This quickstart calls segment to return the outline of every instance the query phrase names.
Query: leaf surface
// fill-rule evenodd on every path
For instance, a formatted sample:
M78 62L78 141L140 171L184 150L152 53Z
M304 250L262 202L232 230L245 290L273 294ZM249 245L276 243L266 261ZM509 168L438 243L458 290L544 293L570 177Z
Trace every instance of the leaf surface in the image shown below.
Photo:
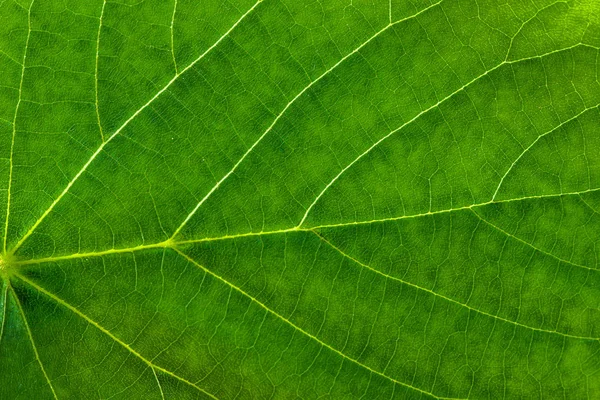
M265 0L81 1L8 0L0 4L0 212L2 244L0 310L0 399L116 398L130 399L331 398L594 398L600 396L600 53L600 6L593 0L544 1L336 1L310 2Z

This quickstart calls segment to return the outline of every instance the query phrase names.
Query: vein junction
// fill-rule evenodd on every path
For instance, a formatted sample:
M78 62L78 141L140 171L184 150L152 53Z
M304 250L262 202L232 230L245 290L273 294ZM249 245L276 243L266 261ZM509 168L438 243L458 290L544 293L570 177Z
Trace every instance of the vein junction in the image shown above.
M578 196L582 194L600 191L600 187L589 190L556 194L551 195L533 196L502 200L491 200L486 202L473 204L460 207L403 216L361 221L356 221L334 224L326 224L309 227L303 227L299 225L289 228L269 231L251 232L220 236L195 239L189 239L183 238L179 240L172 238L156 243L146 244L125 248L109 249L93 252L80 252L67 255L33 259L16 260L14 255L6 254L11 258L10 265L27 265L61 261L65 260L98 257L114 254L130 253L144 250L162 248L177 248L181 246L196 243L239 239L249 237L283 234L297 232L316 232L322 229L332 229L397 221L407 219L419 218L455 212L472 210L490 205L548 198L558 198L566 196ZM585 266L574 264L566 260L558 259L562 261L580 267L591 269ZM520 241L529 244L520 239L510 235ZM553 257L551 253L545 253Z

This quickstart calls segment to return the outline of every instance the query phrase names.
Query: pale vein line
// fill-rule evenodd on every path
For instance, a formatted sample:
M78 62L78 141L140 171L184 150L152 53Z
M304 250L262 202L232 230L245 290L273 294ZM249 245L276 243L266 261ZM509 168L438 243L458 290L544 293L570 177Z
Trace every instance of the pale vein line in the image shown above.
M61 193L38 219L27 232L18 242L11 251L13 253L21 246L40 224L50 213L54 208L67 193L74 184L94 160L102 151L106 145L112 141L116 136L120 134L123 129L163 93L182 75L190 69L226 38L263 0L258 0L246 13L242 15L234 25L226 32L209 48L180 72L176 74L169 82L122 124L107 140L102 143L80 170L72 179Z
M178 74L178 69L175 55L174 42L174 24L176 13L177 8L178 0L174 0L174 3L172 15L170 27L170 41L171 53L174 66L176 74L177 72Z
M66 308L77 315L91 325L92 325L123 347L150 367L150 368L158 370L173 377L174 378L193 387L199 391L207 395L213 399L218 400L215 396L189 381L179 376L174 373L155 364L145 358L124 342L75 307L65 301L22 275L16 273L12 276L15 276L52 300Z
M211 189L197 204L181 224L174 232L172 237L176 237L179 233L202 205L221 185L229 176L233 174L238 167L272 129L291 106L305 93L315 84L321 80L335 69L346 60L358 52L373 40L391 27L397 24L414 18L434 7L440 4L444 0L441 0L436 3L424 9L413 15L387 25L372 36L345 56L302 89L280 112L265 131L261 135L247 150L235 164Z
M390 222L408 219L419 218L460 211L469 210L494 204L501 204L536 199L540 199L555 198L565 196L578 195L600 191L600 188L596 188L578 192L570 192L557 194L532 196L480 203L460 207L403 216L378 219L361 221L356 221L334 224L326 224L309 227L295 227L284 229L269 231L252 232L214 237L210 237L197 239L169 240L157 243L117 249L111 249L95 252L77 253L66 255L35 259L19 260L13 261L11 265L28 265L84 258L99 257L107 255L127 253L149 249L158 248L174 248L181 245L216 241L233 240L242 238L263 236L299 232L312 232L323 229L331 229Z
M578 192L569 192L557 194L532 196L510 199L484 202L453 208L408 215L370 220L346 222L347 223L327 224L317 225L309 227L296 227L278 230L270 231L250 232L246 233L196 239L189 239L172 242L175 245L181 245L214 241L229 240L247 237L280 234L294 232L304 232L325 229L339 228L397 221L407 219L419 218L477 208L495 204L500 204L537 199L543 199L552 198L590 193L600 191L600 188L596 188Z
M327 348L347 360L377 375L389 380L394 383L433 397L438 397L431 393L395 379L378 371L373 369L357 360L350 357L338 350L296 325L292 322L276 312L237 286L210 270L200 264L186 254L175 248L175 251L191 263L197 267L251 300L269 313L283 321L294 329L323 346Z
M126 248L109 249L95 252L75 253L62 256L58 256L36 259L25 260L12 262L13 265L27 265L39 263L53 262L94 257L101 257L107 255L130 253L144 250L160 248L174 247L176 243L172 241L168 240L162 242L145 245L142 245Z
M566 337L583 340L589 340L598 341L600 338L594 337L589 337L569 334L556 331L539 328L537 328L514 321L489 313L460 302L456 300L438 293L434 291L401 279L384 273L360 261L346 253L318 233L313 231L313 233L344 257L361 266L375 273L388 279L393 280L412 287L418 290L423 291L452 303L453 303L477 313L511 324L531 330L545 333L554 334Z
M50 388L55 399L58 399L57 395L41 361L39 354L32 335L26 316L19 299L15 291L11 287L15 301L20 312L22 316L24 324L34 352L35 357L46 380Z
M518 29L512 37L509 44L505 59L508 60L514 44L514 41L517 37L522 31L525 26L526 26L532 21L537 18L538 18L539 14L554 6L558 4L566 4L568 7L568 3L565 1L557 1L544 7L536 11L530 18L525 21L521 23L520 27Z
M479 214L476 211L472 210L470 211L478 217L481 221L498 231L507 236L522 243L536 251L555 259L556 260L572 266L590 270L598 272L600 270L579 264L563 259L559 257L534 246L533 244L522 239L504 230L498 226L489 221L485 219Z
M8 280L4 282L4 283L3 304L2 318L2 322L0 326L0 346L2 341L4 330L7 312L8 292Z
M106 0L103 0L103 2L99 19L99 24L97 34L96 46L95 65L95 110L99 129L102 141L103 142L105 141L103 129L101 123L99 109L99 96L98 89L99 81L98 83L99 71L99 56L100 40L104 14L106 4Z
M165 400L164 392L163 391L162 386L156 373L156 371L154 367L150 367L153 373L159 389L161 395L161 399L164 400Z
M302 226L312 209L319 200L324 194L340 177L343 174L357 162L372 151L376 147L395 133L401 130L415 121L425 114L432 110L437 108L442 104L492 72L505 65L516 64L525 61L545 57L558 52L570 50L577 47L591 47L598 50L596 47L580 44L579 44L541 55L509 61L502 61L494 67L484 72L436 103L415 115L414 117L388 133L377 141L352 161L337 174L324 188L316 197L307 209L298 226Z
M503 204L528 200L545 199L549 199L566 196L571 196L600 191L600 188L595 188L582 191L572 192L567 192L555 194L530 196L518 198L482 202L460 207L446 209L435 211L430 211L423 213L378 219L352 222L335 224L326 224L314 226L306 229L318 229L344 227L358 225L362 225L387 222L408 219L424 217L433 215L442 214L471 209L496 204Z
M6 253L8 231L10 210L13 169L13 160L16 131L16 121L22 98L22 88L25 72L25 65L28 47L29 47L29 43L31 31L31 10L35 1L36 0L32 0L28 10L28 29L24 52L21 67L22 65L18 94L18 100L16 106L12 124L13 125L10 151L9 166L9 176L7 192L7 204L3 243L3 252Z
M562 122L554 128L540 135L526 148L522 151L519 155L512 163L500 180L494 193L492 199L493 200L495 199L505 179L513 169L513 168L525 154L529 152L531 148L535 146L539 141L539 140L555 131L559 129L563 126L576 119L587 112L594 109L598 109L600 107L600 103L596 105L591 107L586 108L582 111L574 116Z

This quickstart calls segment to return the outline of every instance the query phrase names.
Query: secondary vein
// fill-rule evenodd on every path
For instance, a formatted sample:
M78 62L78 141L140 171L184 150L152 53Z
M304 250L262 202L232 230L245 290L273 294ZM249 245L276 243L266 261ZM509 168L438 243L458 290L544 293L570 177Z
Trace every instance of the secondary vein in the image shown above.
M25 328L33 350L35 357L51 391L55 399L58 400L55 390L48 376L42 363L32 334L24 311L18 297L12 288L11 289L12 293L20 313L21 313Z
M301 328L289 320L273 310L257 299L237 286L197 262L186 254L177 249L174 250L189 262L236 291L249 299L272 315L283 321L297 331L315 341L324 347L339 355L345 359L365 369L394 383L408 388L429 396L436 397L437 396L427 391L397 380L381 372L377 371L355 359L350 357Z
M498 194L502 186L505 179L513 169L514 167L524 155L530 151L539 141L539 140L548 135L559 129L563 126L575 120L584 114L591 110L600 108L600 104L590 107L585 107L582 111L562 122L552 129L540 135L526 148L515 159L500 180L495 191L493 195L492 200L494 200Z
M443 0L441 0L415 14L398 21L390 23L369 38L345 56L302 89L292 100L285 105L269 126L261 135L246 151L234 165L209 191L197 204L173 233L172 238L176 237L197 211L203 204L221 185L224 181L228 179L245 159L267 135L291 106L301 97L314 85L334 70L346 60L357 53L373 40L391 27L399 23L412 19L434 7L438 6Z
M386 278L428 293L432 295L465 308L476 313L499 320L503 322L531 330L546 333L553 334L576 339L598 341L600 338L575 335L560 332L541 328L537 328L504 318L494 314L486 312L436 292L432 290L384 273L362 262L346 253L317 232L312 232L321 240L344 257L366 269Z
M190 69L203 58L229 35L263 0L258 0L250 9L239 18L237 22L233 24L231 28L226 32L210 47L206 50L186 67L179 72L175 74L173 78L149 100L124 122L108 139L103 142L74 177L71 180L59 195L36 221L23 237L17 243L11 251L13 253L20 247L35 230L44 219L51 213L54 208L68 192L82 174L86 171L89 166L102 151L106 145L122 132L124 128L163 93L182 75Z
M75 307L65 301L22 275L17 274L13 275L30 286L40 293L51 299L57 303L71 311L91 325L95 327L142 361L151 368L158 370L172 377L195 388L213 399L218 400L215 396L182 377L179 376L172 372L153 363L147 359L109 331Z
M561 258L543 250L524 240L508 232L496 225L487 220L474 210L469 210L479 219L486 224L505 235L526 245L534 250L557 260L566 264L577 267L594 271L598 271L597 269L589 267L584 265L578 264L572 262Z
M343 168L323 189L315 198L306 210L298 226L302 226L306 220L312 209L332 185L348 170L356 163L386 140L397 132L407 127L424 115L437 108L457 94L463 91L486 76L505 65L516 64L533 59L541 58L562 51L566 51L580 46L593 48L599 50L595 47L581 44L577 44L560 50L550 52L542 55L524 58L508 61L504 60L492 68L482 73L476 77L436 103L420 112L412 118L398 127L394 129L374 143Z
M18 113L22 98L22 89L25 72L25 66L31 31L31 10L35 1L36 0L32 0L28 10L28 28L24 52L21 67L22 67L18 93L18 98L12 123L12 134L9 161L9 175L7 193L7 204L4 230L3 245L3 252L6 253L10 210L12 188L13 172L13 164L14 148L16 132L16 125Z

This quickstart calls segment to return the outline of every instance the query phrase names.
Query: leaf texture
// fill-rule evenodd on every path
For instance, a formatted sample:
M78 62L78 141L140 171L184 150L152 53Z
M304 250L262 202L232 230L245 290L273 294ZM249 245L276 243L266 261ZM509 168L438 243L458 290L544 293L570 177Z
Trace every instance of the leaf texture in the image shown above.
M7 0L0 3L0 214L2 243L0 302L0 399L255 399L600 398L600 6L595 0L442 0L438 1L146 0Z

